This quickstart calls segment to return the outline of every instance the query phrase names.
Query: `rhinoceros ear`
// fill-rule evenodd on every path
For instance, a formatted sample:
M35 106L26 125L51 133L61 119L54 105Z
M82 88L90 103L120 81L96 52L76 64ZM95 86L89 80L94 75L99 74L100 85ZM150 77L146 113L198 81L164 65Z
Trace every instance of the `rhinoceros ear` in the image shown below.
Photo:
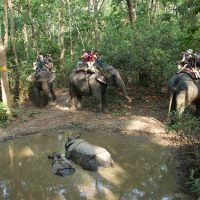
M79 135L75 136L75 139L80 138L81 134L77 134Z

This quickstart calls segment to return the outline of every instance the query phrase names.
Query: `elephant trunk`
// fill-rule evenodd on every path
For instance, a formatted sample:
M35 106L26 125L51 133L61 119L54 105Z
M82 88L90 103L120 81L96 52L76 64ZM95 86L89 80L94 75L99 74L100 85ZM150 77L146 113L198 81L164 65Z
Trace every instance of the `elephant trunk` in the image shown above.
M40 84L42 84L42 88L44 100L43 105L46 106L48 104L49 100L49 92L48 85L47 81L44 81Z
M117 86L122 90L123 95L129 102L130 104L132 102L131 98L127 95L127 91L126 86L124 82L119 73L116 74L116 80L115 78Z

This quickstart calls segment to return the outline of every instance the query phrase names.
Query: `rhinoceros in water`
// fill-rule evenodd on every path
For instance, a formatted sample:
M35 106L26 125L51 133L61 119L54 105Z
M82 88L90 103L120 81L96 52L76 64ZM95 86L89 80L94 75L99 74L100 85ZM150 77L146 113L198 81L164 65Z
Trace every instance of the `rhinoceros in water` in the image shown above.
M104 148L93 145L82 139L80 139L80 135L79 135L75 137L68 137L68 139L65 145L66 152L65 157L66 155L66 158L71 160L82 167L82 168L86 170L97 171L100 166L108 168L113 167L114 163L109 152Z
M54 152L53 154L48 156L48 158L52 160L52 173L56 175L61 176L63 177L72 175L75 171L75 170L66 159L64 160L61 156L61 155Z

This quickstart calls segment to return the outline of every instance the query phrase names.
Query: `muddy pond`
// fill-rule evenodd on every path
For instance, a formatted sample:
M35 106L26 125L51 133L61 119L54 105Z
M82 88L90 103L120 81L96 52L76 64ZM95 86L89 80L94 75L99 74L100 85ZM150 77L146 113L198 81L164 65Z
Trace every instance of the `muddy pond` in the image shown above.
M46 157L53 152L58 152L64 156L65 152L64 146L68 136L72 134L72 130L66 130L65 132L59 133L29 136L6 141L0 143L0 156L1 160L0 165L0 200L83 200L141 200L172 200L174 199L189 200L189 198L180 193L176 181L176 171L174 161L170 161L172 156L167 148L154 143L146 138L110 134L108 135L93 133L82 133L81 137L91 143L105 148L110 152L115 163L114 168L109 168L101 169L96 172L86 171L72 162L72 166L77 170L73 175L65 177L60 177L52 174L51 169L51 161Z

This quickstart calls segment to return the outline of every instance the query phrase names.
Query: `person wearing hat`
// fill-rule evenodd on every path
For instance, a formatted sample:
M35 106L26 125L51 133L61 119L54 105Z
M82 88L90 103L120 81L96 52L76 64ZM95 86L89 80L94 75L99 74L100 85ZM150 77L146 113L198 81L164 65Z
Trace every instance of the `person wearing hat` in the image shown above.
M194 73L196 78L200 78L200 74L198 70L195 69L195 58L194 51L191 49L186 50L183 54L182 59L179 63L183 63L182 66L183 66L179 72L183 71L184 70L190 71L192 74L192 72Z
M186 50L183 54L182 60L181 61L185 63L184 67L187 68L191 69L192 70L195 66L195 58L194 53L192 49L187 49L189 50Z
M87 65L87 62L88 54L84 48L81 52L81 57L80 55L79 60L76 66L77 70L81 65Z

